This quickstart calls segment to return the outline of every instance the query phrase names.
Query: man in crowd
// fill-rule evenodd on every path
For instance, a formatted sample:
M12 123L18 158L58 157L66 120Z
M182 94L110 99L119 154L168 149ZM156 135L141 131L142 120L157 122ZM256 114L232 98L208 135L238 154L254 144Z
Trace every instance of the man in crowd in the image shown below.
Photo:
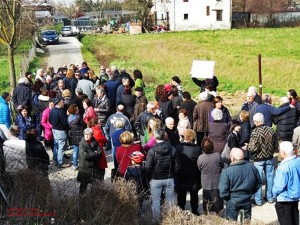
M261 180L262 178L263 171L265 172L266 180L266 197L269 204L274 202L272 195L272 191L274 172L274 158L273 156L274 152L278 150L278 141L275 133L273 129L269 127L264 124L264 117L262 113L257 113L253 116L253 120L256 127L251 133L250 140L248 145L248 149L254 162L254 166L258 169ZM260 207L263 203L262 196L262 188L259 189L255 195L255 199L252 203Z
M19 83L17 87L14 89L12 99L14 106L15 109L18 109L18 107L23 106L30 107L30 101L31 91L28 85L29 85L29 81L25 77L24 79L23 77L19 79Z
M247 97L246 101L242 106L241 110L244 110L249 112L250 116L250 123L251 127L254 127L255 125L253 122L253 117L256 112L257 108L259 104L258 103L254 101L254 99L256 95L256 93L252 91L248 91L247 93Z
M230 220L237 220L239 210L244 210L244 220L251 220L251 197L261 186L261 179L258 171L252 164L245 161L244 158L244 154L242 150L238 148L233 148L230 153L231 162L230 166L222 171L219 183L220 197L226 201L226 218Z
M63 99L59 98L55 98L54 103L55 107L52 108L50 112L49 120L52 126L53 135L54 139L53 156L53 160L54 160L58 168L66 168L72 166L69 164L67 164L63 162L64 151L66 148L67 135L68 125L67 116L64 110L64 103Z
M275 206L278 218L280 225L299 225L299 216L298 203L300 196L300 158L294 155L293 154L293 147L292 143L287 141L282 141L279 146L280 151L278 152L283 160L279 165L276 171L276 175L274 179L274 184L272 189L273 197L278 199Z

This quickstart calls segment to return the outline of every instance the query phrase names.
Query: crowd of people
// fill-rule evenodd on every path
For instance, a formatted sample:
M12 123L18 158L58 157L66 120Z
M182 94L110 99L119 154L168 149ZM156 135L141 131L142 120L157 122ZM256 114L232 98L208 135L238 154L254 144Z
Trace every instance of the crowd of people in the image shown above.
M192 99L191 94L183 89L182 82L178 76L173 76L168 84L159 84L155 89L155 99L149 102L145 94L145 85L141 70L134 70L132 76L122 67L119 71L115 66L107 67L101 66L99 75L84 62L80 65L64 65L56 71L51 66L45 71L39 68L35 77L28 71L11 94L4 92L0 98L0 141L2 148L1 165L2 171L13 172L26 168L42 171L44 176L48 176L49 157L44 147L52 148L53 162L58 168L71 168L78 171L77 180L80 184L79 192L82 197L86 193L88 185L95 180L103 181L107 166L106 151L112 150L114 165L111 178L120 177L136 182L141 214L144 198L151 196L153 222L158 223L161 218L161 206L162 200L167 205L177 202L178 206L184 210L186 205L186 196L189 191L192 214L199 215L198 191L203 188L203 213L213 212L222 217L225 202L225 218L232 220L237 220L239 210L243 209L245 220L251 220L251 203L260 206L266 201L275 205L280 224L299 225L298 201L300 197L300 160L294 153L294 149L300 149L300 104L296 91L291 88L286 96L281 98L281 105L277 108L273 106L270 95L259 96L253 86L249 87L246 98L238 115L232 116L227 108L223 104L223 98L217 94L218 78L203 79L191 78L200 91L197 102ZM279 152L283 161L276 167L274 153ZM73 151L71 165L65 152L68 146ZM264 172L266 181L266 194L262 193L262 182ZM17 150L18 156L12 155L12 149ZM17 114L12 120L13 111Z

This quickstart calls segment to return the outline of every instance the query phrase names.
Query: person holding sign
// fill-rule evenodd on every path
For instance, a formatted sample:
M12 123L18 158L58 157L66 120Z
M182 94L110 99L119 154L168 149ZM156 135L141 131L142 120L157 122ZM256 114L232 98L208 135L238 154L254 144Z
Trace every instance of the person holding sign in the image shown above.
M200 92L204 92L206 87L206 86L210 85L212 90L216 92L216 89L219 83L217 78L214 73L214 68L215 62L213 61L208 61L194 60L192 65L191 74L193 82L200 87Z

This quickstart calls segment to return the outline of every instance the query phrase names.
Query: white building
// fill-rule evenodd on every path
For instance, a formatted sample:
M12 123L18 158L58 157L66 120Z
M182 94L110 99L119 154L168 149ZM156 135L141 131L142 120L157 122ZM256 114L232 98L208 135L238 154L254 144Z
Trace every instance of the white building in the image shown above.
M158 25L163 24L173 31L191 30L210 29L231 29L231 0L154 0L154 5L151 10L153 14L155 22Z

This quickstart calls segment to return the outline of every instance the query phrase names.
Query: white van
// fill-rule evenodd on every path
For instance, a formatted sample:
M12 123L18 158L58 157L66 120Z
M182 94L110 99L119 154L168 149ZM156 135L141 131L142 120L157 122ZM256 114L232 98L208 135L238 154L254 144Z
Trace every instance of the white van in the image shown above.
M79 29L74 26L64 26L62 29L61 34L63 37L66 36L71 36L79 34Z

